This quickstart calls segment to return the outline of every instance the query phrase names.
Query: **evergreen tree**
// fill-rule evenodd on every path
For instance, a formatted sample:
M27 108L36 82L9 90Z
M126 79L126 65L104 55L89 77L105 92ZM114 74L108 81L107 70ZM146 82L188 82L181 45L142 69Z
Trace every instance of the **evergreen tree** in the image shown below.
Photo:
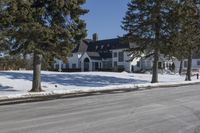
M2 17L3 17L2 13L4 10L4 2L1 0L0 1L0 51L2 51L9 50L9 46L5 37L4 37L6 29L4 27L5 23L6 22L2 21Z
M176 27L172 34L173 34L171 41L172 47L174 47L176 57L180 57L180 60L182 57L182 59L186 57L188 60L187 68L186 79L185 80L189 81L191 80L192 62L192 56L200 51L200 47L199 43L200 39L200 0L178 0L180 1L176 1L176 5L174 9L173 19L176 20L172 25L174 26L172 27Z
M170 17L171 8L169 8L168 3L169 5L169 1L165 0L130 0L132 1L128 3L128 10L122 22L122 27L127 33L125 36L129 41L137 43L137 47L133 48L132 47L129 51L136 56L140 56L142 54L140 53L145 53L147 57L152 56L153 56L154 60L153 64L152 83L154 83L158 82L158 64L160 53L165 46L170 35L168 29L168 20Z
M12 53L28 53L33 54L34 61L33 62L33 85L31 91L37 92L42 91L41 84L41 78L40 74L42 57L46 55L51 55L57 58L66 58L67 54L70 52L74 45L73 45L86 36L85 24L83 20L80 19L80 16L88 12L80 6L85 3L85 0L0 0L0 23L6 33L4 36L8 41L12 51Z

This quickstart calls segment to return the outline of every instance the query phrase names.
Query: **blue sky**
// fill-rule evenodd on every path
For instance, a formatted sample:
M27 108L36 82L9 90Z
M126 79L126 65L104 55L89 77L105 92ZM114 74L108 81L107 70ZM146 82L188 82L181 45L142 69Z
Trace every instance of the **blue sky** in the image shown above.
M105 39L114 38L118 36L122 36L125 32L120 27L123 16L124 18L125 13L127 10L127 3L131 0L87 0L85 5L83 7L90 10L90 12L82 17L86 22L87 23L88 37L86 38L92 38L92 34L94 33L98 33L99 39Z

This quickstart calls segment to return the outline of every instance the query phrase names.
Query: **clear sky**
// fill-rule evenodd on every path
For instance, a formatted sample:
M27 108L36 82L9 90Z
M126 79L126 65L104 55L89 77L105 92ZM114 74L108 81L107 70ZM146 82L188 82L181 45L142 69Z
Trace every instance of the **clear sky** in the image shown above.
M124 18L125 13L127 10L127 3L131 0L87 0L85 5L83 7L90 10L90 12L82 17L86 22L87 23L88 37L86 38L92 38L92 34L94 33L98 33L99 39L107 39L114 38L118 36L122 36L125 32L120 27L123 16Z

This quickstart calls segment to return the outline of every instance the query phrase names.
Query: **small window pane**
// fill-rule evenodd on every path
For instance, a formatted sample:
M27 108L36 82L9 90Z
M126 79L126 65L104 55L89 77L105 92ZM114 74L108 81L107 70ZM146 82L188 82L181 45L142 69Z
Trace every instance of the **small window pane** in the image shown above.
M76 68L76 64L72 64L72 68L75 69Z
M117 52L114 52L114 57L117 57Z
M188 62L186 61L184 61L184 67L187 67L188 66Z
M198 60L197 63L198 66L200 66L200 60Z
M124 61L124 57L123 52L119 52L118 60L119 62L123 62Z
M117 62L114 62L114 67L117 67Z

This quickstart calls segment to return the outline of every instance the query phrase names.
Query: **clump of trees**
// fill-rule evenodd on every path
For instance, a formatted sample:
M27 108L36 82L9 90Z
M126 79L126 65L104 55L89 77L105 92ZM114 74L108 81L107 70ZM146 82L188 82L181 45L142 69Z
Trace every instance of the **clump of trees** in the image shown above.
M200 16L200 1L198 0L183 0L185 1L180 1L174 2L174 12L173 19L177 21L173 22L172 23L174 29L175 29L172 33L174 34L173 35L171 39L171 45L175 46L174 47L174 52L176 57L187 58L188 62L187 67L187 71L185 80L187 81L191 81L192 56L195 54L198 54L200 50Z
M199 52L200 50L199 42L200 38L200 28L199 24L200 20L200 0L140 0L131 0L128 4L128 10L122 22L122 28L128 33L123 36L128 40L135 42L138 46L129 50L135 57L141 56L141 53L145 54L148 57L152 55L154 59L153 68L152 79L152 83L158 82L158 62L160 54L164 54L174 56L181 60L184 58L188 58L188 65L186 77L186 80L191 80L191 75L192 55Z
M12 54L16 54L20 53L25 55L28 54L33 54L33 82L31 91L37 92L42 91L41 84L41 77L40 75L42 58L46 59L46 57L55 57L60 59L64 59L74 46L74 44L86 36L86 26L84 21L80 19L80 16L88 12L89 10L83 9L81 5L85 3L85 0L0 0L0 35L1 41L7 44Z

